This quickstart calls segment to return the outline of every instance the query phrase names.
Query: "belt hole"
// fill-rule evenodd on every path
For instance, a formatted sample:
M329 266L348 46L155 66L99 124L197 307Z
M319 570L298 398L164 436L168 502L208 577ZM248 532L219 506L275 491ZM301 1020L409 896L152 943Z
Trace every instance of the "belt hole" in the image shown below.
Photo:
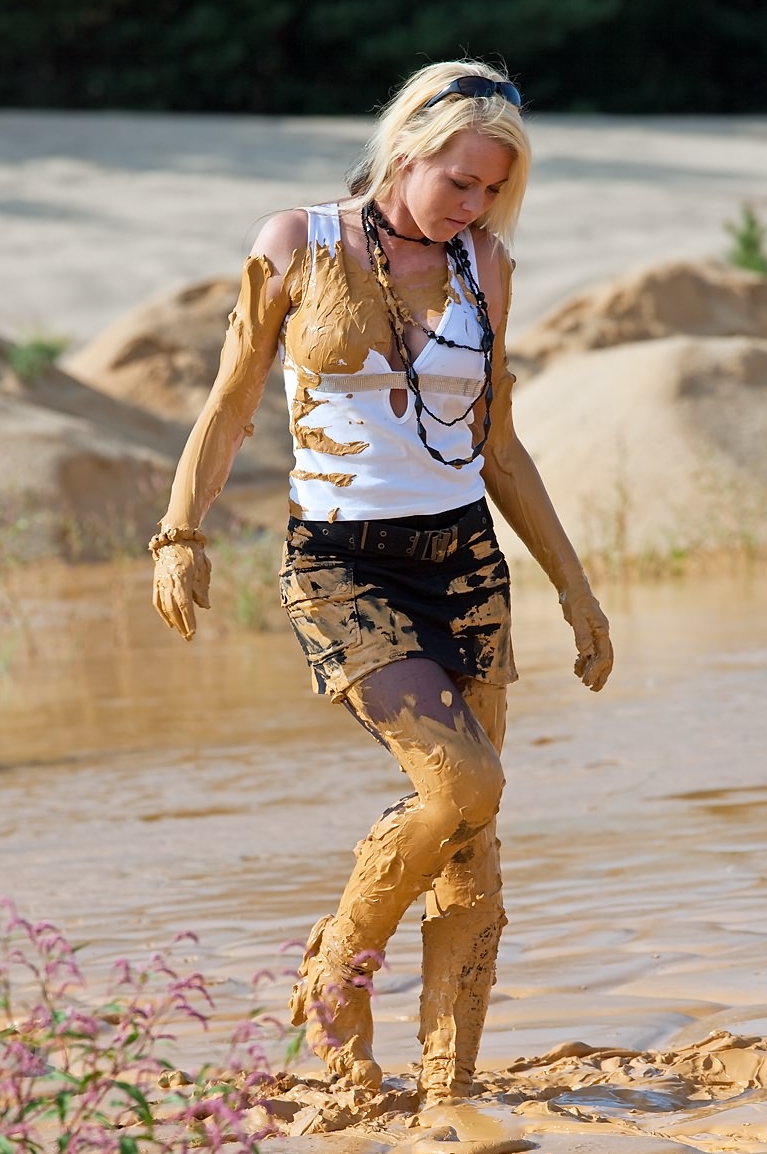
M387 536L387 531L385 530L380 530L379 532L379 536L383 538Z
M385 548L385 544L381 542L381 543L378 544L377 547L379 550L383 550Z
M329 531L327 528L323 528L322 531L323 535L328 535Z

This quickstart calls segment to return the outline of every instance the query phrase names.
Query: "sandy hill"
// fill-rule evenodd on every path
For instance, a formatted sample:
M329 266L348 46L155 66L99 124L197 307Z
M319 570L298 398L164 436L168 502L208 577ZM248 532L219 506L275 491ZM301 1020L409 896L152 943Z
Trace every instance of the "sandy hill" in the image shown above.
M742 554L767 541L767 284L767 278L712 262L664 264L635 272L581 294L550 314L515 343L509 354L512 365L522 364L521 381L515 391L515 422L521 437L538 464L561 518L581 553L613 569L633 557L651 568L697 553L728 549ZM514 535L501 528L504 547L515 558L525 554Z
M513 360L525 378L566 354L684 333L693 336L767 336L767 278L713 260L705 261L676 261L636 270L580 293L554 310L514 341L511 351Z
M176 420L188 430L201 409L216 375L229 312L235 303L240 282L229 277L204 281L157 300L125 316L67 361L67 368L79 379L114 398L121 398L152 413ZM245 443L236 461L232 476L232 484L284 484L292 459L281 373L273 370L258 414L255 437Z
M74 558L108 556L121 549L137 547L148 539L165 506L175 463L186 436L183 426L160 418L126 402L95 391L53 366L31 381L20 379L7 360L11 345L0 340L0 496L3 512L0 522L5 557L27 557L55 553Z
M743 555L767 537L767 338L727 337L693 337L677 335L578 354L556 361L520 389L514 401L516 428L541 471L557 511L582 556L601 568L618 569L631 557L650 571L683 561L688 555L728 549ZM518 559L524 552L512 533L502 528L500 534L506 552Z

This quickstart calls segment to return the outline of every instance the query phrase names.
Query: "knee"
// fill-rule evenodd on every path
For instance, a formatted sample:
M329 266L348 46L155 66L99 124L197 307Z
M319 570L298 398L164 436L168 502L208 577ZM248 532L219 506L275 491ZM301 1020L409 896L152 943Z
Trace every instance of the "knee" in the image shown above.
M500 759L489 744L482 757L475 760L469 772L464 771L459 777L454 794L456 803L460 809L462 818L462 826L466 825L472 838L490 823L498 812L505 780Z
M466 756L444 766L437 797L442 811L442 827L449 830L446 840L457 847L469 841L489 825L498 811L505 781L500 759L488 741L472 749L470 756Z

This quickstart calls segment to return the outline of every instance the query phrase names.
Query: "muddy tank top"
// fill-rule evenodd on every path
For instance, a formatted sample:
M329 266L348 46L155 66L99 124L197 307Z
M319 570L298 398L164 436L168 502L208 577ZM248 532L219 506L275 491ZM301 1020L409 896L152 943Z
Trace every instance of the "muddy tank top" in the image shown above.
M337 203L308 208L308 247L299 302L287 318L279 341L296 463L290 475L291 512L304 519L322 521L375 519L443 512L479 499L484 493L481 456L458 469L431 457L418 435L413 396L403 373L392 369L386 358L392 336L380 290L370 270L361 269L355 258L343 252ZM454 268L448 267L445 309L434 331L470 349L450 348L430 340L414 362L427 409L422 416L428 442L446 461L471 457L471 403L480 393L484 377L484 358L479 349L481 333L475 308ZM392 409L391 389L406 389L407 403L401 416ZM468 251L476 279L476 258L470 230L459 234Z

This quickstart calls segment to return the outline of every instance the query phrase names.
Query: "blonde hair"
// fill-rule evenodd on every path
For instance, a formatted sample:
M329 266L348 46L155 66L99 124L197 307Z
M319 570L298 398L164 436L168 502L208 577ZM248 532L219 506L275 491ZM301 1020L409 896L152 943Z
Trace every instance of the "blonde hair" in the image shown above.
M385 197L395 185L402 166L413 160L432 157L445 148L456 133L472 129L509 148L512 154L509 176L488 212L478 219L477 224L495 236L508 249L511 244L527 183L531 158L530 143L518 108L499 94L486 97L466 97L452 93L427 110L426 103L458 77L474 75L495 81L509 80L505 73L480 61L463 60L430 64L414 73L378 115L376 126L358 162L348 175L348 185L353 197L360 203Z

